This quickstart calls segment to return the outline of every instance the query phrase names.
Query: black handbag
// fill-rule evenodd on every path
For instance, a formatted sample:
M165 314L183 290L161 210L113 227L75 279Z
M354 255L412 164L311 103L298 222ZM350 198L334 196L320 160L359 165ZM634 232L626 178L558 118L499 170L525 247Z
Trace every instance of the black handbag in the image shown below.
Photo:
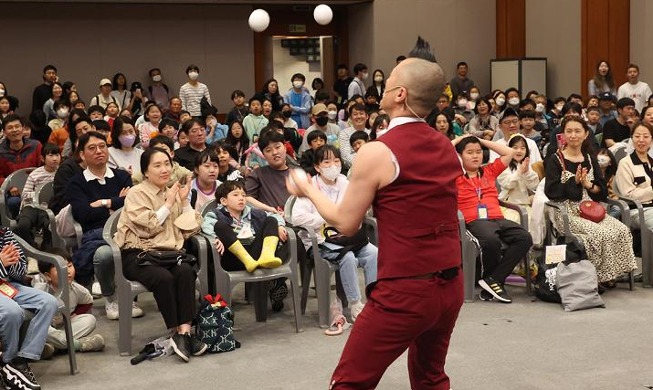
M136 259L136 264L140 266L155 265L168 268L180 265L184 263L194 266L197 264L197 258L191 254L187 254L185 250L163 250L153 249L155 250L143 251L139 253Z
M352 236L346 236L341 234L333 227L326 227L324 230L325 242L343 247L337 252L339 253L337 257L333 259L329 259L329 261L336 262L340 260L348 251L358 251L370 243L364 227L362 227Z

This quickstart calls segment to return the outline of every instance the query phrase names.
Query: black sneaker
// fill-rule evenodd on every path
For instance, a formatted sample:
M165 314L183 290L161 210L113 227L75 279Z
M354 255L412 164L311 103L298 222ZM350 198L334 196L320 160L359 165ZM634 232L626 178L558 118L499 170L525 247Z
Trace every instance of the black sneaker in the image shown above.
M187 333L183 334L175 333L171 338L172 347L174 351L180 358L186 362L189 362L192 350L191 347L191 336Z
M278 312L284 309L284 305L283 301L288 295L288 289L285 282L285 278L281 278L270 282L269 294L272 305L273 311Z
M482 288L479 294L479 299L482 301L492 301L494 298L494 296L488 292L483 289Z
M191 346L192 356L200 356L204 354L207 350L208 349L208 345L197 338L191 336Z
M17 363L7 363L2 368L2 378L6 389L17 390L40 390L41 388L37 381L33 372L27 363L15 364Z
M497 300L504 303L511 303L512 299L501 284L497 282L491 277L487 277L487 278L479 280L478 285L490 294Z

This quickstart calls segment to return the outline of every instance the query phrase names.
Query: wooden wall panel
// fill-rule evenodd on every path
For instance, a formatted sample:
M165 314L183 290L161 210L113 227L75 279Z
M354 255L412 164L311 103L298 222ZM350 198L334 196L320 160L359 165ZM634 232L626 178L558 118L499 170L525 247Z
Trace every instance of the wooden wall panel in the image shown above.
M496 0L496 58L520 58L525 57L526 49L526 39L525 14L526 7L525 0Z
M608 61L611 67L616 87L625 82L626 68L630 61L630 0L582 0L581 11L581 83L580 90L587 96L587 82L594 76L597 64L603 60Z

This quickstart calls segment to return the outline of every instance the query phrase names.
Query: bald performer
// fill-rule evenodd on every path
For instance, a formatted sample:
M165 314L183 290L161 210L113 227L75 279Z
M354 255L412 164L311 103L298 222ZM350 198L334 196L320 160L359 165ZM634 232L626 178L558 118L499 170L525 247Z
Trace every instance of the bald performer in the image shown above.
M435 105L445 83L443 71L435 62L427 43L420 39L414 51L422 58L408 58L396 66L387 80L381 106L391 118L387 133L360 149L353 166L349 186L342 202L336 205L293 170L287 183L290 193L310 198L326 221L345 234L352 235L357 231L371 203L378 222L379 236L378 281L367 288L368 302L356 321L331 380L331 389L372 389L376 387L387 367L407 349L411 389L450 389L450 381L444 370L449 341L463 300L463 285L457 216L456 179L461 173L461 167L454 148L445 136L429 127L424 120Z

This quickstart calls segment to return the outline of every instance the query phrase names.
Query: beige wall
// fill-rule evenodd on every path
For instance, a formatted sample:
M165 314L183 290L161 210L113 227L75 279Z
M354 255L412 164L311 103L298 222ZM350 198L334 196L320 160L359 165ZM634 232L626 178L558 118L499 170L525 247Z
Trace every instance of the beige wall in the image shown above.
M581 0L526 0L526 57L547 57L547 95L552 98L559 96L565 97L574 92L580 94L581 79Z
M650 22L653 18L653 3L649 0L630 0L630 48L631 62L637 64L640 68L641 80L646 82L650 85L653 85L653 52L650 48L650 37L653 36L653 24Z
M42 67L49 62L57 66L61 81L71 80L76 82L82 98L87 102L97 93L99 78L108 77L119 71L125 73L129 82L138 80L148 85L147 71L154 66L162 69L165 83L175 92L185 80L185 67L193 62L201 68L200 80L208 85L214 103L223 114L233 106L229 98L232 90L242 88L248 95L254 92L253 37L246 21L251 10L251 6L183 5L150 6L146 5L76 4L53 5L41 4L21 5L4 5L2 15L12 14L12 18L2 20L4 33L2 59L0 63L0 80L6 83L11 94L17 96L21 102L20 113L27 113L31 108L31 94L34 87L42 82Z
M382 68L387 76L395 64L395 58L400 54L406 55L414 45L418 35L429 41L436 55L438 62L443 68L448 80L454 76L456 62L467 61L470 69L469 76L481 89L482 93L488 92L490 85L490 59L494 58L496 49L495 0L376 0L373 2L350 7L349 19L350 39L350 68L357 62L365 62L371 69Z

